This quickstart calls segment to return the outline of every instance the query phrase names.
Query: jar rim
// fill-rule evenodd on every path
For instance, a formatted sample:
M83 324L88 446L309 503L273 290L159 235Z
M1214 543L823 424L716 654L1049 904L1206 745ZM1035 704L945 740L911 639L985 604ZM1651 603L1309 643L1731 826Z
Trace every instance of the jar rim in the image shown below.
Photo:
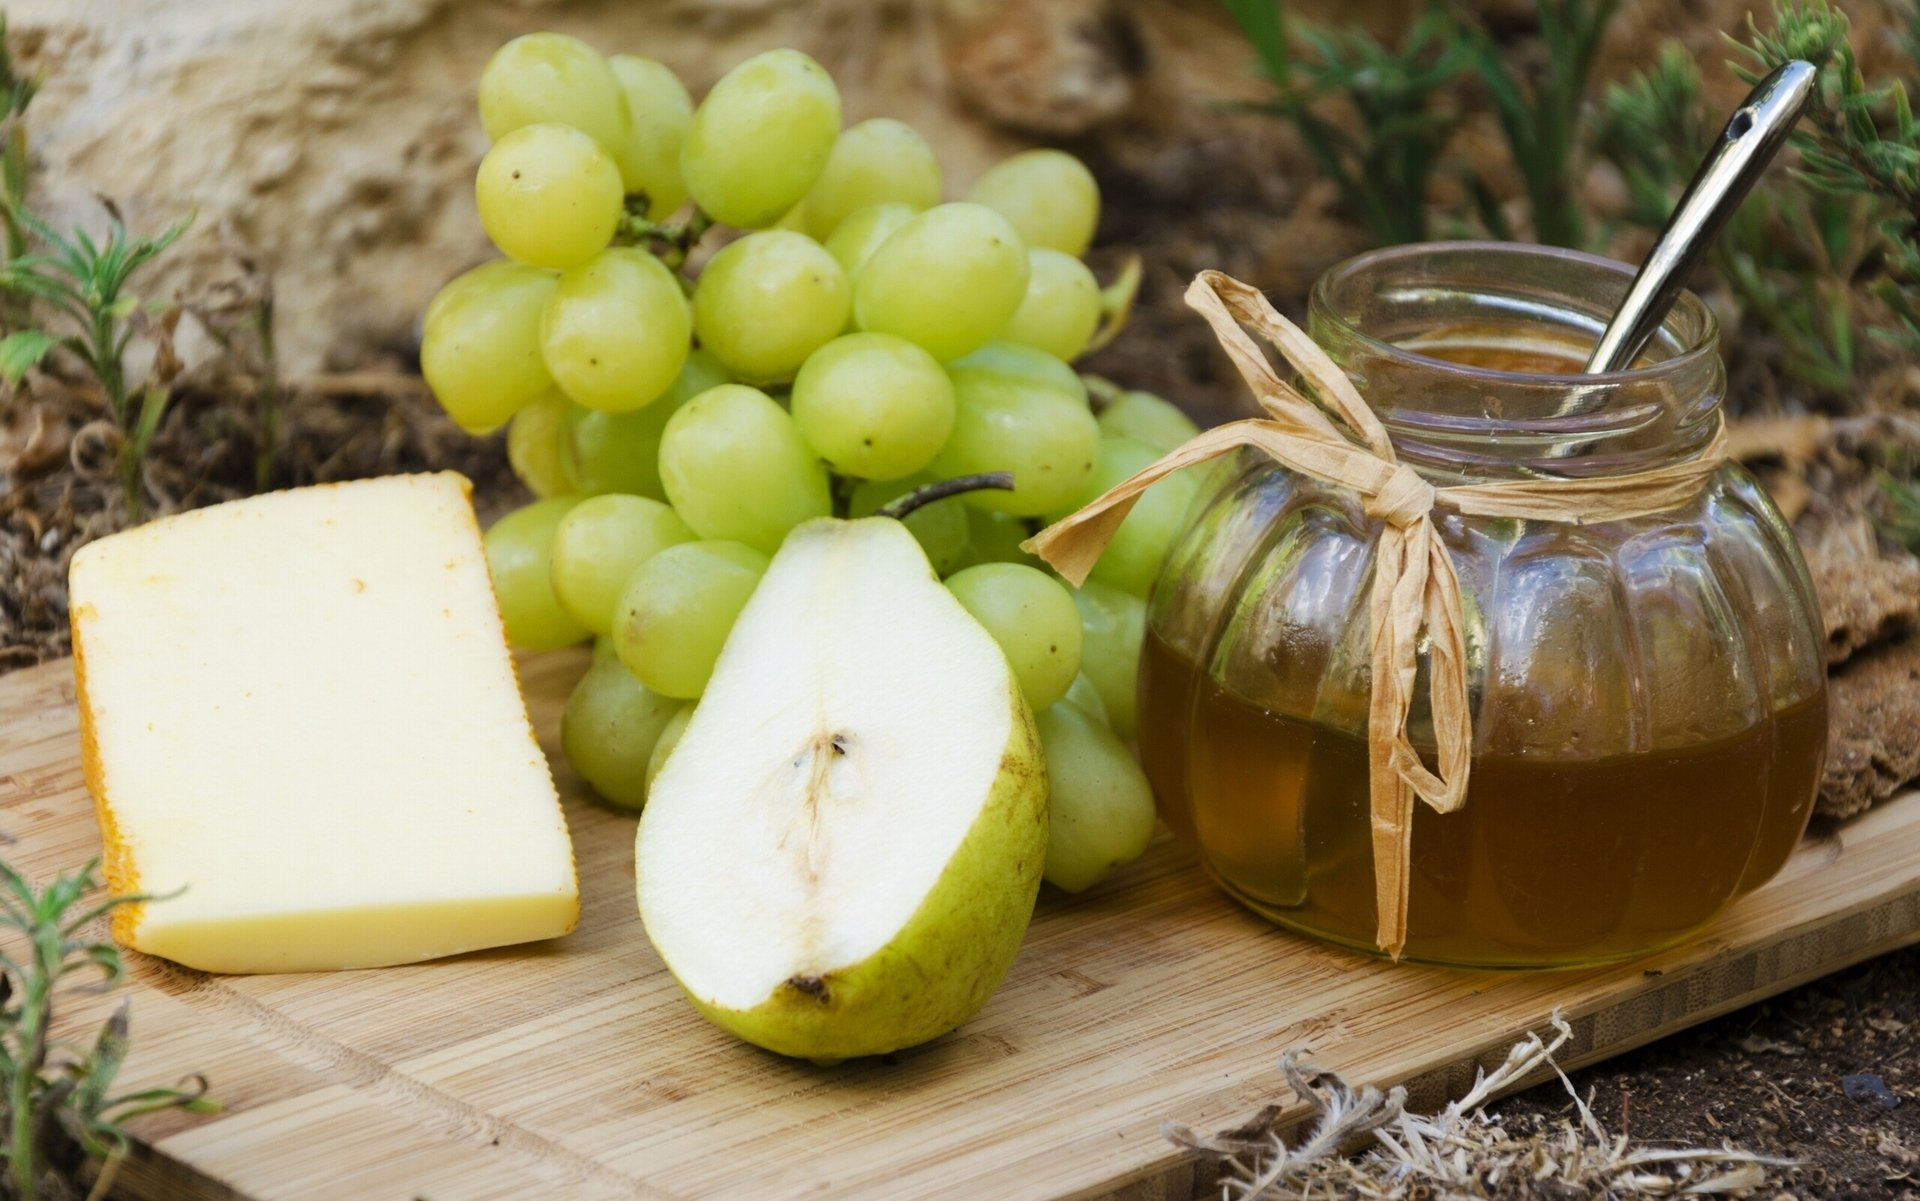
M1616 259L1573 249L1518 242L1482 240L1439 240L1384 247L1347 258L1325 270L1312 285L1308 306L1315 316L1374 354L1465 381L1571 386L1641 385L1698 370L1702 359L1718 356L1718 320L1708 305L1690 288L1682 291L1660 325L1655 337L1664 335L1680 349L1666 357L1608 373L1514 371L1471 365L1428 355L1369 334L1336 305L1333 290L1363 274L1383 274L1406 262L1445 256L1547 260L1618 276L1623 295L1637 269Z

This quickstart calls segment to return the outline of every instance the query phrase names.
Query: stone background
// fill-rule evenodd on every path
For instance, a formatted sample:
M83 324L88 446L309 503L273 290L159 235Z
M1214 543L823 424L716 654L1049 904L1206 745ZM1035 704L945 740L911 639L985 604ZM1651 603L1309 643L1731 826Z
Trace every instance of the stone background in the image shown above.
M46 81L30 112L36 207L61 224L104 221L96 194L117 200L136 229L156 229L191 209L199 216L181 249L167 256L147 286L166 293L203 287L232 271L236 253L255 256L277 288L281 364L291 375L348 368L409 351L413 318L442 281L490 254L472 205L471 175L487 144L473 108L475 82L491 51L513 35L549 27L582 37L606 53L635 52L665 61L699 97L726 67L768 46L795 45L819 56L841 83L848 122L886 113L914 123L940 151L954 192L1000 155L1034 141L1075 141L1104 125L1171 119L1164 80L1183 65L1219 77L1221 90L1250 87L1244 47L1213 6L1073 0L804 0L585 0L541 3L471 0L18 0L7 8L19 58Z
M190 210L199 215L186 240L148 275L150 290L189 298L235 273L240 256L257 261L277 290L280 364L289 377L411 361L414 317L441 282L490 254L472 205L471 176L487 144L472 105L477 76L493 49L516 34L550 28L578 35L606 53L635 52L666 61L698 96L731 64L766 47L792 44L817 56L840 82L848 121L889 114L915 124L941 153L953 195L998 156L1031 143L1065 144L1086 158L1173 181L1196 174L1271 202L1271 224L1245 240L1286 244L1259 264L1280 276L1305 275L1357 248L1348 237L1328 243L1317 212L1295 212L1314 192L1297 149L1275 121L1232 112L1232 102L1262 96L1247 46L1214 0L14 0L6 9L20 63L46 81L29 114L37 208L62 225L105 222L97 195L118 201L137 230L155 230ZM1709 60L1725 57L1719 31L1740 28L1749 5L1741 0L1625 0L1601 54L1600 79L1638 65L1657 38L1678 34ZM1392 31L1420 7L1414 0L1294 0L1290 8L1307 17ZM1455 149L1497 180L1506 163L1492 127L1465 130ZM1525 27L1530 0L1484 0L1475 6L1494 29ZM1103 232L1134 244L1166 233L1160 212L1152 229L1132 220ZM182 348L191 364L197 347L189 327Z

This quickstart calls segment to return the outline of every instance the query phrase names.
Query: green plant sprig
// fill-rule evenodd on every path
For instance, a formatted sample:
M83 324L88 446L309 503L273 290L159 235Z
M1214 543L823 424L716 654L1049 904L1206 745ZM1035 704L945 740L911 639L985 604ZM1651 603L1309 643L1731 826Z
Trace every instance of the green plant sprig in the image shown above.
M1293 56L1283 0L1222 0L1256 50L1259 66L1275 88L1275 100L1256 106L1293 124L1322 173L1336 184L1344 207L1362 222L1377 243L1393 244L1426 239L1430 222L1427 186L1462 116L1459 88L1466 76L1477 77L1503 132L1530 206L1532 234L1539 242L1584 247L1590 237L1577 179L1587 87L1602 36L1618 8L1619 0L1534 0L1547 61L1537 83L1530 83L1507 62L1507 53L1466 5L1434 0L1394 48L1357 29L1335 34L1296 21L1298 40L1314 53L1301 59ZM1487 180L1467 172L1461 175L1485 228L1497 238L1516 235ZM1320 111L1332 97L1346 97L1358 117L1351 131Z
M1857 198L1813 192L1803 188L1761 186L1735 213L1708 253L1712 269L1736 299L1744 317L1766 329L1780 349L1781 371L1823 395L1842 394L1853 382L1857 360L1851 275L1864 253ZM1668 42L1648 69L1606 89L1593 132L1594 150L1618 168L1629 194L1625 222L1650 230L1661 228L1710 140L1700 73L1690 52L1678 42Z
M27 138L24 120L26 112L40 85L39 78L21 74L13 63L4 12L0 12L0 198L6 210L24 206L28 173ZM25 235L16 223L0 218L5 224L7 259L26 253Z
M1848 40L1848 19L1821 0L1776 3L1770 31L1751 24L1734 71L1750 83L1793 58L1822 64L1821 87L1803 130L1795 134L1798 186L1763 186L1737 211L1711 252L1710 262L1749 320L1764 328L1780 348L1780 369L1822 397L1843 398L1855 386L1865 350L1862 336L1920 353L1920 146L1904 88L1894 82L1870 88L1861 75ZM1670 42L1650 69L1607 89L1594 132L1595 149L1618 167L1628 188L1628 222L1657 229L1685 185L1708 140L1699 69L1685 47Z
M138 521L143 509L140 467L171 398L170 370L156 370L137 386L129 386L123 366L130 342L145 327L161 343L156 368L172 368L168 334L179 309L170 301L144 301L127 289L134 273L177 241L194 219L191 214L153 238L130 235L116 210L109 207L110 224L104 241L97 242L81 228L65 236L23 205L8 203L0 211L9 229L23 231L25 243L45 248L16 255L0 269L0 292L38 305L47 317L34 326L13 329L0 342L0 377L13 386L57 347L73 353L99 383L111 416L123 436L119 464L124 498L131 518Z
M38 890L9 865L0 862L0 928L12 930L25 945L24 955L0 951L0 1090L5 1106L0 1158L12 1197L25 1201L81 1194L70 1173L63 1175L60 1137L91 1161L103 1161L91 1193L102 1194L116 1164L132 1145L123 1123L141 1115L175 1108L196 1113L217 1112L218 1105L206 1097L206 1080L195 1076L179 1088L156 1088L117 1093L111 1091L129 1049L130 1009L124 1001L102 1026L91 1045L80 1048L52 1038L55 1003L61 985L86 972L98 972L98 987L110 986L124 975L124 963L116 946L91 940L87 928L122 906L154 900L141 894L89 900L99 887L93 863Z
M1584 102L1599 42L1617 9L1620 0L1534 0L1548 62L1536 85L1529 87L1509 65L1499 45L1480 23L1464 12L1459 23L1465 45L1471 49L1470 65L1486 90L1511 151L1529 201L1534 239L1543 243L1578 248L1587 245L1587 222L1575 176ZM1499 238L1514 236L1483 180L1473 176L1467 180L1486 226Z
M1876 519L1876 527L1882 536L1902 546L1911 553L1920 554L1920 482L1900 479L1883 469L1876 472L1875 478L1884 498L1886 511Z
M1886 306L1891 319L1868 329L1870 334L1907 353L1920 353L1920 132L1905 85L1896 79L1870 86L1862 74L1849 39L1850 19L1825 0L1774 0L1772 30L1763 32L1750 16L1747 41L1734 43L1743 60L1733 67L1744 80L1753 81L1791 59L1804 59L1821 65L1818 88L1803 129L1794 136L1801 162L1796 175L1810 190L1830 196L1858 199L1862 227L1877 232L1879 245L1872 248L1881 270L1871 290ZM1920 5L1910 5L1903 44L1910 57L1920 53Z
M1447 92L1469 61L1469 49L1454 36L1454 22L1442 9L1431 9L1418 18L1398 46L1388 47L1360 29L1333 32L1299 21L1290 24L1311 55L1296 59L1289 43L1289 24L1282 5L1272 0L1223 0L1257 52L1261 69L1275 88L1274 100L1254 107L1281 116L1295 127L1320 170L1337 187L1343 206L1359 218L1376 241L1385 244L1424 240L1429 230L1428 186L1438 158L1461 118L1457 107L1447 101ZM1352 132L1320 110L1337 97L1351 104L1359 128Z
M1624 81L1611 84L1605 89L1591 132L1595 150L1619 169L1628 194L1627 223L1651 229L1662 228L1708 141L1703 111L1701 75L1690 51L1679 41L1669 41L1661 47L1652 66Z

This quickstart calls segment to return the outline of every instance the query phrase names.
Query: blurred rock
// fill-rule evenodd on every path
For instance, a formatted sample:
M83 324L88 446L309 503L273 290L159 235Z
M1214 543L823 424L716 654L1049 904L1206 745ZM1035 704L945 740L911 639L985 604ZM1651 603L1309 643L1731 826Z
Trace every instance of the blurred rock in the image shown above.
M514 35L548 27L582 37L603 51L644 53L674 67L697 95L738 60L769 46L793 45L817 55L839 79L849 122L885 113L915 124L940 151L954 195L995 158L1034 141L1083 135L1127 113L1145 68L1133 4L1110 0L1031 4L1018 0L811 0L656 0L642 5L593 0L143 0L136 10L124 0L16 0L7 10L18 58L46 81L27 118L34 158L34 205L60 225L106 223L96 195L119 201L136 231L152 231L197 208L196 227L147 279L150 292L194 296L235 275L234 247L255 258L276 283L281 367L292 376L409 356L417 313L441 282L491 254L473 210L471 175L487 144L472 107L477 76L493 49ZM1240 61L1244 50L1224 20L1199 25L1222 61Z
M1145 68L1145 52L1134 18L1114 0L1055 0L1040 5L1023 0L949 0L943 24L943 51L957 93L972 107L995 122L1016 130L1052 137L1077 137L1125 111L1135 96L1135 79Z
M1286 220L1315 176L1280 123L1230 109L1269 94L1223 6L1172 0L332 0L14 0L6 9L19 58L46 82L27 119L35 162L34 204L61 225L104 225L98 194L120 201L136 230L153 231L197 208L197 225L147 280L150 291L199 297L240 273L235 254L256 259L278 290L278 354L290 376L408 360L418 311L441 282L490 255L471 201L472 172L486 144L472 105L477 75L496 46L518 34L548 27L581 36L606 52L631 51L666 61L698 95L726 68L762 48L790 44L814 54L837 75L849 122L885 113L915 124L940 151L952 196L997 157L1034 142L1070 141L1115 189L1103 240L1148 250L1165 241L1188 245L1161 282L1183 322L1176 290L1198 266L1280 271L1283 292L1347 249L1324 212ZM1598 76L1611 78L1646 63L1660 40L1677 32L1702 59L1713 95L1741 86L1718 62L1748 0L1689 0L1685 22L1656 0L1626 0L1599 53ZM1419 0L1298 0L1292 11L1310 21L1359 23L1390 40L1422 6ZM1502 198L1519 194L1504 140L1485 117L1468 123L1450 152L1475 166ZM1863 57L1884 54L1886 18L1859 12ZM1245 211L1230 231L1206 230L1206 214L1238 203ZM211 347L189 323L179 344L190 365ZM1451 172L1441 172L1436 192L1458 201Z

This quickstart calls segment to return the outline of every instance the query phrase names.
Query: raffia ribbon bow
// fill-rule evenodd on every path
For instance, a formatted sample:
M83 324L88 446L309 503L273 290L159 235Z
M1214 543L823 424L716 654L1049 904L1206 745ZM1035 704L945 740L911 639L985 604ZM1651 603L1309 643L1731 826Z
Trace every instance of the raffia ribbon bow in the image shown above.
M1232 422L1203 432L1024 544L1076 585L1081 584L1141 493L1171 473L1247 445L1293 470L1355 491L1365 498L1365 513L1382 521L1370 598L1371 692L1368 722L1370 803L1379 947L1398 958L1406 939L1414 796L1444 815L1465 802L1472 742L1461 596L1456 571L1434 525L1439 507L1466 515L1582 524L1633 518L1677 508L1695 498L1727 456L1724 427L1698 456L1643 472L1585 479L1544 478L1436 488L1398 458L1386 430L1343 371L1299 328L1278 313L1258 290L1216 271L1205 271L1187 288L1186 302L1205 318L1268 416ZM1430 696L1438 771L1428 770L1406 731L1416 674L1418 640L1424 631L1431 644ZM1320 401L1318 405L1281 379L1242 324L1260 333L1298 372Z

